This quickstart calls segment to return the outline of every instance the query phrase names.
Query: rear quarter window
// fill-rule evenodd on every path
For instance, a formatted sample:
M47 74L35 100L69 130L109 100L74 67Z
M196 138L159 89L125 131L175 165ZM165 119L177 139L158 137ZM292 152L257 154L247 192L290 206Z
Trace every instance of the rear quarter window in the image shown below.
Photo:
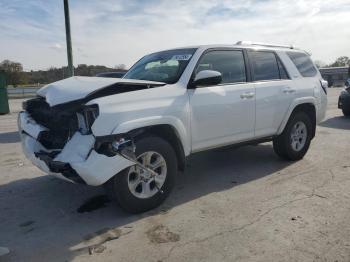
M312 77L316 75L317 74L317 70L314 66L310 58L307 54L303 53L293 52L287 52L287 54L297 68L301 75L305 77Z

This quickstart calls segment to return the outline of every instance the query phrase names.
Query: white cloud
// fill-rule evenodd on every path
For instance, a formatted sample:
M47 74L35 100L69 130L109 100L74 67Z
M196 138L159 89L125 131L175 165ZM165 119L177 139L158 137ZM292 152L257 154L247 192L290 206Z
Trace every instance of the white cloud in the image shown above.
M90 0L82 1L71 1L71 20L74 63L101 64L112 66L116 64L124 63L129 66L144 54L159 50L180 46L214 43L223 43L230 44L240 40L247 40L291 44L310 51L315 59L331 62L337 57L343 55L350 55L350 30L346 30L350 23L350 4L348 0L323 1L319 0L302 0L290 1L284 0L266 1L226 0L215 2L209 0L175 1L166 0L136 1L116 0L94 1ZM63 10L61 5L53 6L52 4L42 9L50 15L47 24L39 19L16 19L6 18L7 28L0 24L0 33L4 30L10 31L12 22L17 27L16 34L7 33L5 39L0 41L0 59L7 58L22 62L26 68L46 68L52 65L59 66L66 64L66 56L64 52L56 52L65 48ZM14 45L18 48L23 51L14 50ZM7 14L0 11L2 17Z
M53 43L55 44L51 44L49 47L55 50L60 51L63 49L62 45L59 43Z

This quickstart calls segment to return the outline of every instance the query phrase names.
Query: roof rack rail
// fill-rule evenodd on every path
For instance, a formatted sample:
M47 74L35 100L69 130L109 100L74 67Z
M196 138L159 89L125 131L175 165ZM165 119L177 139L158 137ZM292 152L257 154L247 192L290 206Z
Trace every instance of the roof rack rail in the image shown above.
M246 41L239 41L235 44L238 45L249 45L258 46L273 47L284 48L293 49L297 49L292 45L279 45L267 43L258 42Z

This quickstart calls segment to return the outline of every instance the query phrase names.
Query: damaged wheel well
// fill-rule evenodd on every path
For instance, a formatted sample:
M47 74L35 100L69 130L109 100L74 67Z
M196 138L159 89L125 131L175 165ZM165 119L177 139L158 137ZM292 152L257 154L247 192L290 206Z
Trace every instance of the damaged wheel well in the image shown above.
M137 135L138 134L135 138L136 140L139 138L149 135L154 135L162 138L168 142L174 149L178 160L178 166L179 170L184 171L186 159L182 143L176 130L171 126L166 124L162 124L160 125L156 125L147 127L139 128L139 129L130 131L129 133L133 133L136 131Z

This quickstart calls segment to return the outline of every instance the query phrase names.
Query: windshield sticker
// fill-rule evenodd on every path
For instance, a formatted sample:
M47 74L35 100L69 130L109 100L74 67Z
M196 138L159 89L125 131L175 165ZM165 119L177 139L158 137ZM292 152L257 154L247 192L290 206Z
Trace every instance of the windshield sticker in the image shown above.
M179 60L186 61L190 59L192 55L190 54L184 54L182 55L175 55L170 59L173 60Z

